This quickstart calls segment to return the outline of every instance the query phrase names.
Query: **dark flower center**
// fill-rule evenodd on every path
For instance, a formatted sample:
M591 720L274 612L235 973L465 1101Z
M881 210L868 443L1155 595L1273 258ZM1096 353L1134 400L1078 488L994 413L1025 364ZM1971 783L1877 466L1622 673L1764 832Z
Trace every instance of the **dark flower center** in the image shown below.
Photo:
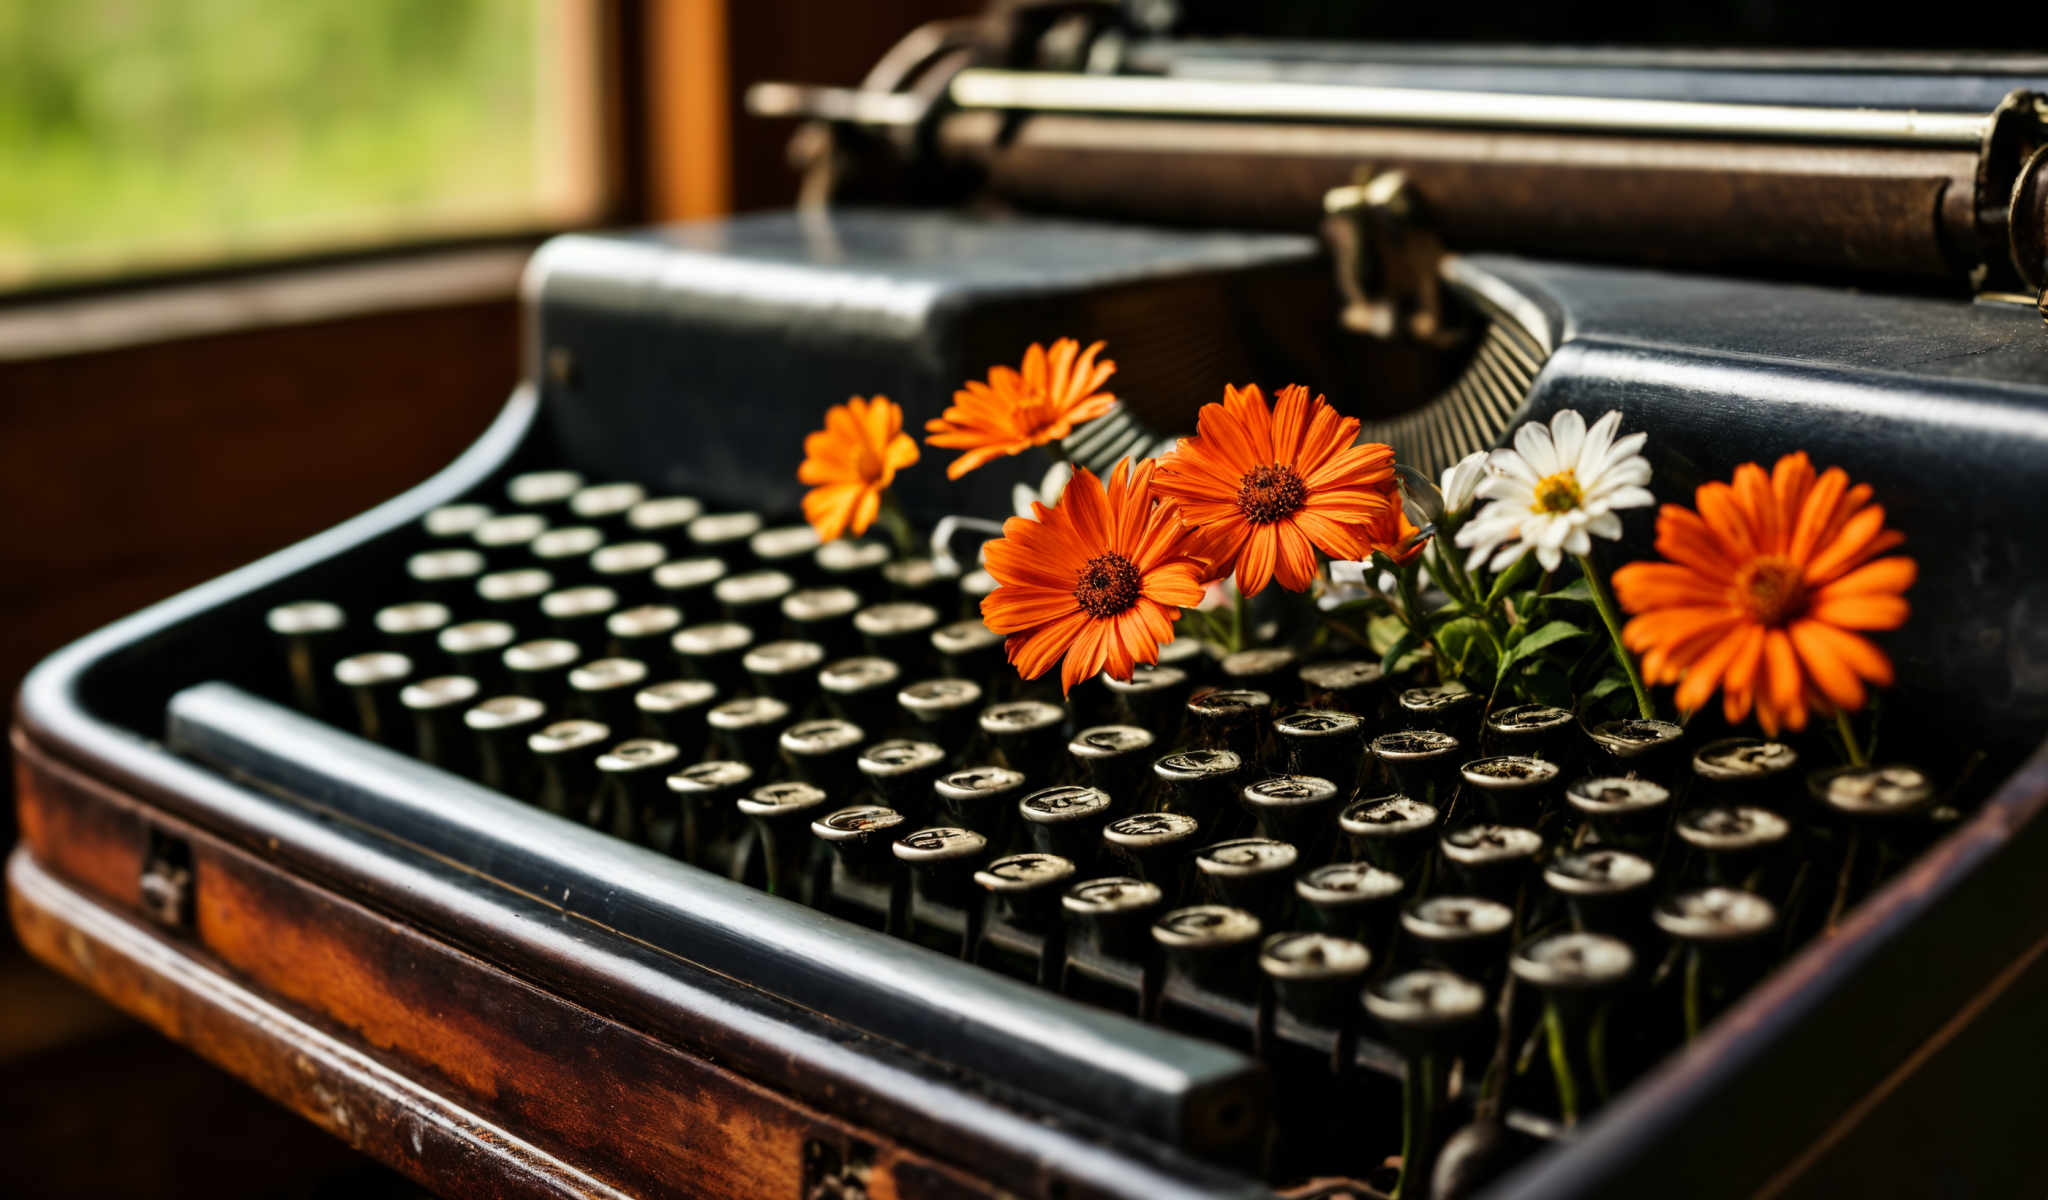
M1240 510L1249 522L1260 525L1272 524L1293 514L1302 508L1307 498L1307 488L1300 476L1293 468L1278 463L1253 467L1242 476L1237 501Z
M1137 603L1142 591L1142 577L1134 562L1121 554L1110 552L1097 555L1078 573L1074 596L1081 610L1096 618L1110 618L1127 611Z
M1806 606L1807 594L1800 565L1785 558L1769 556L1759 558L1743 568L1736 577L1735 588L1737 602L1748 611L1755 621L1766 626L1782 626L1801 614Z

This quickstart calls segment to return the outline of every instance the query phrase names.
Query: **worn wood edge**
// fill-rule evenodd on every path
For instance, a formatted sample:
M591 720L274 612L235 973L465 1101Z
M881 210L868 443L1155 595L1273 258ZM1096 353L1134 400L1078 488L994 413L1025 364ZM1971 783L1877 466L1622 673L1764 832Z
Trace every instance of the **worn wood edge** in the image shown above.
M7 870L10 915L18 938L34 956L349 1144L441 1192L462 1196L623 1197L628 1196L425 1089L221 975L159 935L121 918L48 872L24 846L11 854Z

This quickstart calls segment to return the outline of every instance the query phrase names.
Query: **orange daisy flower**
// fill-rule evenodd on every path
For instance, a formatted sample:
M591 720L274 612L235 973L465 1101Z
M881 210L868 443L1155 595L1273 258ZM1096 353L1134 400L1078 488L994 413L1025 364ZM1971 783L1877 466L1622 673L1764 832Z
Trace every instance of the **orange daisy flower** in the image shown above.
M920 455L914 439L903 431L902 409L882 395L869 400L857 397L827 410L825 428L808 434L804 442L805 458L798 470L799 481L813 486L801 501L804 516L826 542L848 533L865 534L876 518L883 492L892 484L896 472L916 462Z
M1014 516L1004 523L1003 537L984 546L984 566L1000 585L981 601L986 627L1007 636L1007 655L1024 679L1037 679L1063 658L1063 691L1105 670L1114 679L1129 680L1137 663L1156 663L1159 645L1172 641L1180 610L1202 600L1201 564L1193 555L1193 537L1168 504L1155 504L1153 489L1154 461L1134 468L1128 457L1117 464L1106 484L1086 468L1077 470L1053 508L1033 502L1035 519Z
M1224 402L1204 405L1198 416L1198 436L1184 439L1160 462L1157 487L1162 495L1179 501L1182 520L1207 532L1221 548L1218 575L1233 563L1241 592L1254 596L1276 577L1288 590L1306 591L1317 570L1315 550L1346 561L1367 557L1378 532L1389 530L1400 503L1390 497L1394 452L1383 444L1352 445L1360 429L1357 419L1340 416L1320 395L1311 400L1305 386L1284 388L1271 410L1256 384L1239 389L1226 385Z
M1034 342L1026 352L1021 372L1002 365L991 368L987 382L969 381L954 396L954 404L926 424L927 442L934 447L966 450L947 467L948 478L956 479L988 461L1066 438L1076 426L1106 414L1114 404L1115 396L1099 390L1116 369L1114 361L1095 359L1105 343L1098 341L1082 351L1076 339L1062 338L1048 351Z
M1432 538L1418 535L1422 532L1410 519L1397 493L1389 493L1390 513L1378 523L1370 535L1370 551L1380 553L1398 566L1405 566L1420 556Z
M1909 614L1903 593L1916 579L1917 565L1909 556L1879 557L1903 542L1903 534L1884 528L1885 513L1866 484L1852 485L1839 467L1817 474L1804 451L1782 457L1768 475L1755 462L1738 467L1731 483L1704 484L1696 493L1697 512L1668 503L1659 512L1656 547L1670 562L1630 563L1612 576L1620 604L1635 616L1622 632L1627 647L1642 655L1643 674L1651 683L1677 683L1676 703L1687 714L1703 706L1719 686L1729 722L1743 721L1752 708L1766 733L1805 728L1809 709L1854 711L1866 703L1866 684L1889 685L1893 669L1886 655L1859 632L1895 629Z

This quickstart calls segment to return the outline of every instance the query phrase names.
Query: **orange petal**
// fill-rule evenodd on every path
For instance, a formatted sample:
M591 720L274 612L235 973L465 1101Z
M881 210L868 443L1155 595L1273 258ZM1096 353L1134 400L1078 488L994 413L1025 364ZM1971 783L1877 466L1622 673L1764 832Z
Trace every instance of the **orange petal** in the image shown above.
M1277 539L1273 525L1253 527L1238 555L1236 573L1239 590L1247 597L1257 595L1273 579L1277 557Z

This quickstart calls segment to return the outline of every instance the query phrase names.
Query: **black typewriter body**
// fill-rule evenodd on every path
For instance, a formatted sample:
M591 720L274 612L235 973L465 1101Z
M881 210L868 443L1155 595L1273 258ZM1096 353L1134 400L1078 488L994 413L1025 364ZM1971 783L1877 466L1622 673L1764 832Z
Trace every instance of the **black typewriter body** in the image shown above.
M2025 1190L2045 1169L2026 1132L2048 1105L2041 1025L2001 997L2044 946L2048 690L2048 546L2036 517L2048 484L2048 334L2035 307L1922 286L1870 287L1468 251L1445 256L1439 278L1476 331L1468 351L1404 403L1378 403L1372 359L1350 350L1325 249L1307 233L1188 228L1088 217L857 207L753 215L675 229L557 238L529 271L528 378L472 449L433 478L348 523L107 628L52 657L24 685L17 717L28 738L146 785L166 809L592 1007L700 1022L683 1035L716 1047L720 1030L752 1030L773 1052L734 1054L735 1065L819 1099L858 1079L876 1120L942 1153L993 1156L996 1176L1033 1195L1315 1194L1313 1180L1367 1176L1377 1164L1345 1160L1347 1129L1399 1120L1400 1056L1353 1014L1327 1027L1276 1011L1251 970L1214 987L1096 941L1058 914L1023 913L935 867L853 862L809 837L809 819L871 797L865 781L772 836L731 817L727 849L685 863L676 834L622 811L633 784L613 779L548 812L535 772L516 795L422 759L409 730L368 739L347 702L301 712L264 615L292 601L332 601L349 620L320 662L389 644L371 614L425 593L407 561L436 545L421 523L431 511L469 502L511 513L510 479L558 469L792 524L799 448L824 407L854 393L892 396L917 428L959 385L1028 343L1070 334L1109 341L1127 403L1092 454L1107 462L1176 432L1217 381L1310 382L1431 474L1519 422L1570 407L1651 429L1661 499L1796 448L1874 485L1922 566L1911 624L1889 640L1901 677L1887 722L1912 731L1945 778L1981 751L1974 788L1987 797L1841 926L1781 964L1697 1040L1666 1057L1577 1129L1516 1108L1506 1122L1529 1156L1486 1193L1514 1197L1712 1195L1773 1189L1800 1163L1794 1191L1959 1179L1981 1194ZM906 484L913 516L1009 511L1011 486L1037 480L1020 460L942 492L935 468ZM2010 1062L1961 1092L1900 1103L1900 1073L1957 1037L1956 1014L1991 1011L1960 1043L1968 1063ZM618 957L620 972L604 981L551 972L547 950L508 934L492 913L558 914L565 935ZM1060 714L1044 755L1016 763L1036 786L1090 781L1064 748L1078 729L1131 715L1091 692ZM895 704L893 688L828 708L806 690L788 720L831 714L861 727L862 741L937 735ZM975 616L972 592L844 576L867 603L906 597L938 606L942 623ZM991 853L1039 848L1007 813L982 830ZM670 560L710 553L673 533L637 538L613 522L605 541L656 540ZM917 645L900 683L959 672L945 657ZM522 641L563 633L563 621L532 609L512 621ZM649 652L650 684L688 673L664 639ZM416 679L454 669L444 651L418 642ZM443 594L455 622L486 615L473 590ZM616 582L618 607L661 599L638 577ZM989 701L1046 693L978 677ZM789 772L772 748L750 763L761 782ZM756 645L787 633L773 613L751 617ZM583 700L555 699L549 716L591 716ZM659 732L649 718L590 750ZM1871 1150L1910 1131L1915 1144L1885 1160ZM605 657L607 638L590 634L578 661ZM1306 55L1282 56L1287 72L1316 74ZM531 564L493 549L492 570ZM810 557L790 572L827 583ZM759 557L735 543L729 570ZM786 866L768 894L766 858ZM1395 60L1376 81L1409 81Z

